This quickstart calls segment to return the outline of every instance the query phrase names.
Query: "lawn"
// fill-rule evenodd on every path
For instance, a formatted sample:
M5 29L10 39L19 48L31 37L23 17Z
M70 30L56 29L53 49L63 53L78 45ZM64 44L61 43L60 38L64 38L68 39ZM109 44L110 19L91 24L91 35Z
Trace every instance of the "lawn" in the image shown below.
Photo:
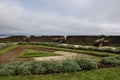
M39 75L33 76L34 75L24 76L10 76L6 77L8 76L4 77L0 77L0 80L120 80L120 67L115 67L113 68L108 68L96 70L86 71L77 72L73 73L64 73L56 74L44 75L40 75L38 76Z
M26 49L28 50L25 50L17 56L20 58L29 58L36 57L40 57L53 56L60 56L60 54L51 53L51 52L40 51L31 49Z

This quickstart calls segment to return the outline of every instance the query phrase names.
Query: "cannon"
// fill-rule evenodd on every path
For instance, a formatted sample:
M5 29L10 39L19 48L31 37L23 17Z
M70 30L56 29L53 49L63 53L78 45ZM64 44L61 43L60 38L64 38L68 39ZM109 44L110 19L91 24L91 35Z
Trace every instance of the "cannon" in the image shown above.
M93 45L96 47L103 46L103 44L105 40L105 38L103 38L95 40Z
M63 43L65 42L65 38L56 38L55 37L54 42Z

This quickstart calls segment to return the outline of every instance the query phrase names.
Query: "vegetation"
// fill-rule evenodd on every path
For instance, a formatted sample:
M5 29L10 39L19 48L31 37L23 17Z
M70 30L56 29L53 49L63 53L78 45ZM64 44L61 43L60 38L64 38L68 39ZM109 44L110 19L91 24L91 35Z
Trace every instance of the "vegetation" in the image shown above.
M1 50L7 47L11 46L11 44L5 44L7 43L3 44L0 44L0 50Z
M51 47L45 46L40 46L40 47L48 49L52 49L56 50L65 51L78 53L91 55L103 57L112 56L116 56L118 54L114 54L105 52L99 52L93 51L79 50L72 49L62 48Z
M40 45L54 47L64 48L71 49L82 50L95 51L103 52L114 53L120 54L120 48L106 47L101 47L87 46L82 46L76 47L73 45L61 45L57 43L49 42L32 42L28 43L24 42L18 43L20 45Z
M120 80L120 67L115 67L113 68L106 68L97 70L85 71L70 73L64 73L56 74L42 75L36 75L22 76L10 76L0 77L0 80Z
M61 62L53 61L38 61L22 62L13 62L5 64L0 65L0 76L4 76L17 75L29 75L33 74L31 75L37 75L35 74L39 75L41 74L56 73L61 73L76 72L82 70L80 69L85 70L87 70L85 69L89 70L98 68L97 63L87 59L85 59L83 60L74 61L70 60L66 60ZM80 61L82 62L82 61L86 63L80 63ZM86 68L83 68L84 67Z
M50 46L54 46L58 45L58 43L48 42L27 42L29 43L25 42L19 42L18 45L39 45Z
M61 54L58 54L47 52L35 50L29 49L25 50L23 52L18 55L18 57L23 58L35 57L39 57L52 56L56 56Z
M76 49L86 50L95 51L103 52L114 53L120 54L120 48L108 47L100 47L88 46L87 47L83 46L80 46L77 48Z
M76 61L78 64L82 69L82 70L86 70L97 69L98 68L98 64L95 62L89 59L81 58L77 58Z
M2 54L6 52L16 48L20 46L17 45L9 45L11 46L4 47L4 48L0 50L0 54Z
M103 64L108 64L112 66L119 66L120 64L120 56L115 56L113 57L106 57L100 60L102 61L99 61Z
M81 67L74 61L66 60L62 62L63 67L62 70L64 72L74 72L82 70L81 69Z

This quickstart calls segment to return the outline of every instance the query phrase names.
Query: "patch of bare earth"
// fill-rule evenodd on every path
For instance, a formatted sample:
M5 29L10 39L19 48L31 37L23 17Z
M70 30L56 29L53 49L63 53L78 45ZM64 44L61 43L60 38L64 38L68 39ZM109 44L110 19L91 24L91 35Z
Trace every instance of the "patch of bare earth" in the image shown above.
M49 52L53 52L56 50L50 50L42 48L35 46L20 46L12 50L8 51L3 54L0 55L0 64L3 63L7 63L13 61L22 61L26 62L34 59L31 58L19 58L17 57L23 50L30 49L38 50L43 51Z
M58 51L50 49L46 49L38 46L20 46L12 50L8 51L3 54L0 55L0 64L3 63L7 63L13 61L24 61L25 62L33 60L42 61L47 60L50 61L48 60L59 61L69 59L74 59L79 56L84 57L90 58L93 59L99 59L99 57L89 55L85 54L74 53L72 52ZM42 57L28 58L20 58L16 57L24 50L27 50L25 49L31 49L43 51L47 52L51 52L56 54L60 54L62 56L56 56Z

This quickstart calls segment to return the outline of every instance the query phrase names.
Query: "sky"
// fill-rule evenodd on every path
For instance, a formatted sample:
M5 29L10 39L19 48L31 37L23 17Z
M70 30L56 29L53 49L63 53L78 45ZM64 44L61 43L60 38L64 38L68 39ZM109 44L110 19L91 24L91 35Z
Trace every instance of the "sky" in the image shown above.
M0 34L4 34L23 35L120 35L120 0L0 0Z

